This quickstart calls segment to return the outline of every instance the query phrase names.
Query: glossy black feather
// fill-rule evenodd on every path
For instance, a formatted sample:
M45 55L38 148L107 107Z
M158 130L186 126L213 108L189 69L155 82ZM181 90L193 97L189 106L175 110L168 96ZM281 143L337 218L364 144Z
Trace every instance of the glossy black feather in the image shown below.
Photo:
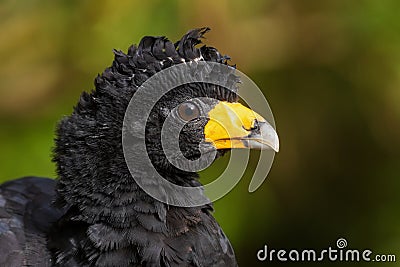
M132 96L141 84L160 70L189 61L210 61L227 64L228 57L220 54L215 48L204 46L198 47L203 36L209 28L191 30L175 44L164 37L144 37L137 46L130 46L127 54L114 50L115 58L111 66L95 79L95 89L89 93L83 92L71 115L62 119L57 129L54 153L58 177L57 181L41 178L26 178L0 185L0 266L223 266L237 266L233 250L223 231L213 217L211 205L189 208L169 206L150 197L136 184L126 165L121 144L121 129L126 108ZM200 186L197 174L178 170L169 164L162 152L159 135L160 127L169 109L188 98L200 96L207 96L226 101L238 101L235 92L206 84L184 85L163 97L153 113L146 129L146 142L153 164L166 179L183 186ZM191 126L190 135L182 137L182 150L188 158L196 156L198 143L203 137L204 120ZM149 179L149 186L159 186ZM142 157L133 151L132 157ZM145 177L147 173L134 173ZM235 82L237 77L227 77Z
M51 266L51 256L47 248L47 240L46 236L52 224L57 221L65 211L54 208L51 204L55 194L55 181L51 179L31 177L26 177L17 180L5 183L0 186L0 266L22 266L28 263L34 266Z

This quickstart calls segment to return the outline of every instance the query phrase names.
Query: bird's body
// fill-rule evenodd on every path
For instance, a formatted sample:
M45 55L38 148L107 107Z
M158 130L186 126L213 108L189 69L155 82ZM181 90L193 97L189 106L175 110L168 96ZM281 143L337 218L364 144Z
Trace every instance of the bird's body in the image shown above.
M231 244L212 215L212 204L189 207L172 206L151 197L135 182L134 177L151 180L145 172L130 172L126 165L121 140L124 115L130 100L140 85L154 74L173 65L193 61L209 61L227 65L227 57L221 55L215 48L204 46L196 48L207 28L191 30L175 45L164 37L144 37L138 46L132 46L126 54L116 50L113 64L95 79L95 90L89 93L83 93L72 114L62 120L58 126L54 152L54 160L57 166L58 180L28 177L6 183L0 186L0 266L201 266L237 266L236 259ZM179 185L189 187L201 186L196 173L181 170L171 165L163 154L160 142L160 126L174 106L181 105L192 98L206 96L228 103L237 101L238 96L233 92L205 84L198 84L193 86L183 86L167 96L157 104L147 124L145 140L149 156L155 168L165 179ZM188 113L181 116L189 126L182 130L182 151L187 159L195 159L198 154L198 145L207 133L203 133L204 126L209 124L210 118L205 119L192 117L186 120ZM260 137L261 116L252 117L251 125L236 127L245 134L244 139L255 134ZM216 145L219 156L229 147ZM133 150L130 156L134 159L142 156ZM193 108L193 104L183 104L183 108ZM215 104L208 106L209 110L214 109ZM254 116L246 111L246 116Z
M55 194L55 180L51 179L34 177L26 177L5 183L0 186L0 266L51 266L51 255L47 247L47 233L53 223L61 217L63 212L53 207L52 204Z
M138 203L134 208L136 215L139 219L124 222L124 226L120 223L115 223L120 227L114 227L109 224L93 223L87 223L71 220L75 215L73 210L68 211L56 208L50 204L54 199L56 182L52 179L32 177L27 177L3 184L0 188L0 266L150 266L231 266L235 264L233 250L226 237L210 213L211 206L191 209L171 207L167 210L166 205L160 204L158 212L154 207L144 203ZM166 223L165 227L160 223L159 216L165 216ZM55 253L59 253L58 257L61 261L56 263ZM96 259L96 264L90 263L91 258ZM222 254L216 258L218 252Z

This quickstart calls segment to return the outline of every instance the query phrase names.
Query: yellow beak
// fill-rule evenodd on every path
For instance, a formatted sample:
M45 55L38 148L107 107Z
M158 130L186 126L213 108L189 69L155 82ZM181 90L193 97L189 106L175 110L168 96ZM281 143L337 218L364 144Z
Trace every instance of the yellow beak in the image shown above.
M218 149L240 148L263 149L272 149L277 152L279 151L279 138L274 128L260 115L239 103L232 103L221 101L208 113L209 120L205 127L204 132L206 141L212 143Z

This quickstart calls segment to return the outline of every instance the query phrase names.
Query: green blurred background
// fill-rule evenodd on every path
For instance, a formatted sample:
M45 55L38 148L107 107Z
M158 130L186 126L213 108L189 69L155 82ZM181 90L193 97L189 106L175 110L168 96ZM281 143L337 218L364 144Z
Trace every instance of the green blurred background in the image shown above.
M4 181L27 175L55 177L54 165L51 160L55 124L63 116L69 114L82 91L93 89L93 78L113 61L112 48L127 50L130 44L136 43L145 35L167 35L173 42L191 28L209 26L212 30L207 36L206 43L231 56L238 69L250 76L264 91L274 113L281 142L281 147L268 178L259 190L251 194L246 191L258 153L252 153L252 162L248 174L230 194L215 203L215 215L233 244L240 266L259 266L255 253L266 244L271 248L320 248L335 247L336 239L343 237L347 239L349 248L370 249L379 254L397 254L397 263L383 263L378 266L397 266L400 259L400 45L400 2L396 0L361 0L357 1L335 0L315 1L279 0L159 1L100 0L96 1L4 0L0 2L0 180ZM224 159L202 174L206 176L218 172L223 164ZM346 266L346 264L325 262L325 266ZM269 266L285 265L274 260Z

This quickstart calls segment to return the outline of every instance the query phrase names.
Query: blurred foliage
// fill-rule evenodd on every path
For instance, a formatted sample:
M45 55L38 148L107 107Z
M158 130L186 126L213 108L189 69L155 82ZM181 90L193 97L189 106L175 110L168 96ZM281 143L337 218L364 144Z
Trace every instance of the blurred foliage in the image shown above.
M54 177L54 166L50 161L55 125L62 116L70 113L81 92L93 88L93 78L113 61L112 48L126 50L131 43L137 43L143 35L164 35L174 40L193 27L208 26L212 28L205 42L230 55L240 70L247 74L262 88L273 109L282 145L268 179L257 192L250 194L246 191L258 153L252 153L252 162L246 176L232 192L216 203L216 217L233 243L241 266L257 266L256 252L265 244L274 248L323 248L334 246L338 237L346 237L351 248L370 248L376 253L396 253L400 261L400 212L400 32L399 1L292 0L242 1L237 0L203 1L134 1L130 0L68 1L31 0L22 1L2 0L0 4L0 124L0 181L27 175L34 175ZM216 174L224 163L222 159L205 172L203 176ZM387 262L384 266L396 266Z

